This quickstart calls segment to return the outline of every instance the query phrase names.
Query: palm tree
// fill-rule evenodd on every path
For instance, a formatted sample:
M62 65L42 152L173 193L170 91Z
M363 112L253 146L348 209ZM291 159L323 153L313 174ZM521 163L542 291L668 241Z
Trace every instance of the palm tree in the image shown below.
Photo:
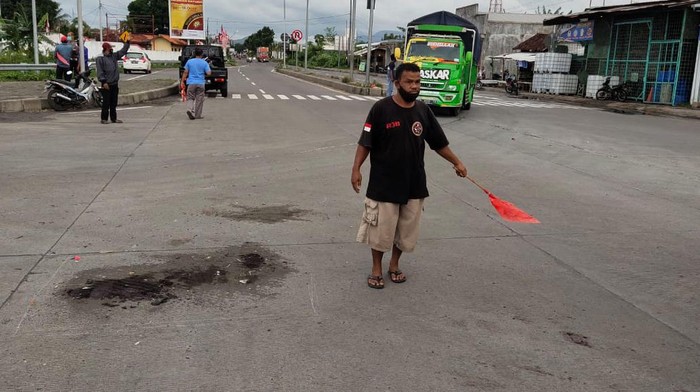
M19 52L27 55L33 52L33 24L32 20L26 13L23 8L19 8L14 14L12 20L0 19L0 41L6 42L2 52ZM51 41L43 35L39 34L38 39L40 42L51 43Z

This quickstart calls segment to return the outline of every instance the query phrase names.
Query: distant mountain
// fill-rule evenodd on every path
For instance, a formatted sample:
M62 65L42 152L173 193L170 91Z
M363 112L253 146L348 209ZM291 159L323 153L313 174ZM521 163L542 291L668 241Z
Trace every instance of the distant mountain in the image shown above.
M377 42L383 40L385 34L391 34L404 36L402 32L397 30L380 30L382 31L373 32L372 37L372 42ZM358 34L357 39L359 41L366 42L367 40L367 35L365 34Z

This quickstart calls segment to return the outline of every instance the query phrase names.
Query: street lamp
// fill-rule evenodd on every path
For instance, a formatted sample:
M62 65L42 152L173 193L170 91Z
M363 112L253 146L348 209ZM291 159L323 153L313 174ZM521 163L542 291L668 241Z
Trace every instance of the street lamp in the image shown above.
M367 54L366 67L366 85L370 86L369 85L370 76L371 54L372 37L373 21L374 12L375 4L375 0L368 0L368 4L370 7L369 25L368 38Z

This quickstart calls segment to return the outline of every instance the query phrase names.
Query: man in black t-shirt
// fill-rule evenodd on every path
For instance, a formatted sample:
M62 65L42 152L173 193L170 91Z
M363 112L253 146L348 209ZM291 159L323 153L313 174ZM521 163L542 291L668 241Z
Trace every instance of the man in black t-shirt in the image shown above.
M424 165L425 143L452 164L458 176L466 177L467 169L449 147L449 143L440 125L430 109L423 103L416 100L420 90L420 68L414 63L402 63L395 69L396 79L394 83L398 94L379 100L371 109L364 126L355 155L351 180L354 190L359 193L362 181L361 166L369 155L370 159L370 177L365 200L365 209L358 234L357 241L370 244L373 263L372 271L368 278L368 287L379 289L384 287L382 272L382 259L385 252L392 251L388 272L392 282L401 283L406 280L405 274L399 270L399 259L403 252L411 252L415 247L424 200L428 195Z

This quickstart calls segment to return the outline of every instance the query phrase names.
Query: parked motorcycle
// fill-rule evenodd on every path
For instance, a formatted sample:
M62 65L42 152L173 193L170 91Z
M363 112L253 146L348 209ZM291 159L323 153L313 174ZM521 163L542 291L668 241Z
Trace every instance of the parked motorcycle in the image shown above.
M95 106L101 107L103 98L98 86L94 79L89 78L89 71L77 76L76 83L63 80L46 80L45 89L49 105L53 109L57 111L64 111L69 109L79 107L91 103Z
M518 86L516 78L513 76L509 76L506 78L506 82L505 91L509 94L518 95L519 91L518 90Z
M610 86L611 77L608 76L600 89L596 93L596 100L608 100L613 99L622 102L628 98L629 94L626 83L619 84L613 87Z

